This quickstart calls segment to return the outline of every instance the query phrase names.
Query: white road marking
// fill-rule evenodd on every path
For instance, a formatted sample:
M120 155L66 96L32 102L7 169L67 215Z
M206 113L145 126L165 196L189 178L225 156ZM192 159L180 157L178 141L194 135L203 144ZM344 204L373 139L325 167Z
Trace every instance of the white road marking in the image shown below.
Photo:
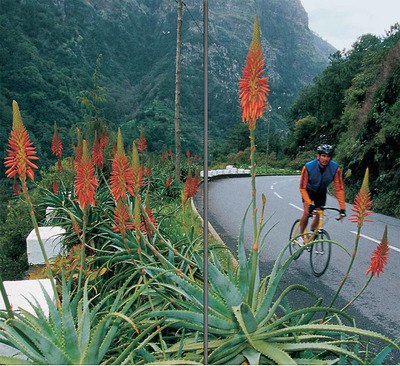
M270 188L272 191L274 189L273 185L271 185Z
M303 208L301 208L291 203L288 204L295 208L301 211L303 211Z
M380 243L380 241L372 238L363 234L360 234L360 236L364 238L374 242L378 244ZM400 249L396 247L389 245L389 248L398 252L400 252ZM352 233L356 235L357 235L357 232L355 231L349 231Z
M283 197L281 197L278 193L274 192L274 193L278 198L283 199Z

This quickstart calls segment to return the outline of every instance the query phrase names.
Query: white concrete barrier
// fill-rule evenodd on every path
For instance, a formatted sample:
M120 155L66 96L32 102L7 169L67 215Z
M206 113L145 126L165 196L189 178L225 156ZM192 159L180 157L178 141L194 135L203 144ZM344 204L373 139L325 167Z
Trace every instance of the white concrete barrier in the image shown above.
M47 226L39 227L40 236L44 245L45 249L48 259L56 257L61 251L61 237L66 231L62 227L56 226ZM39 242L34 229L30 233L26 239L27 247L27 251L28 263L33 264L44 264L44 260L42 252L40 248Z

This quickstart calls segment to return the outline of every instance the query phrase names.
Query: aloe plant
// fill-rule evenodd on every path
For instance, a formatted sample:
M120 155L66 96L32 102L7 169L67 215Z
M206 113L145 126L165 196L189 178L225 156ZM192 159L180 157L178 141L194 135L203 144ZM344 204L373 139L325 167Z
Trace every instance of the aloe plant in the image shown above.
M208 302L209 364L239 364L246 362L253 364L296 364L301 363L314 364L322 364L326 362L345 363L350 359L354 362L364 363L359 348L362 337L369 337L385 341L393 348L398 348L395 342L384 336L374 332L357 328L353 319L343 311L322 305L322 299L315 296L312 291L301 285L291 285L282 291L279 287L280 281L295 255L291 256L280 266L289 243L282 250L276 260L270 275L261 281L257 278L254 292L248 280L254 268L252 252L246 258L243 235L246 213L242 222L238 243L238 253L239 263L237 268L228 267L225 272L215 255L212 254L213 263L208 263L208 276L210 284L208 290ZM173 357L179 351L197 354L197 361L202 362L203 306L203 289L200 283L194 281L184 275L154 267L145 267L146 272L152 277L157 275L162 280L157 282L158 291L166 298L172 299L168 310L153 311L145 317L164 317L164 323L178 329L182 328L186 329L186 334L183 342L179 341L165 351ZM287 296L294 291L300 291L315 301L315 306L292 310ZM321 323L322 316L328 312L331 316L329 324ZM201 255L195 255L201 271L204 269ZM264 245L265 236L260 244ZM258 274L258 260L256 270Z
M70 296L71 282L66 283L65 277L63 277L63 300L61 309L57 308L45 290L43 289L49 311L48 318L38 303L31 305L34 310L34 314L21 309L14 313L14 319L7 319L7 314L3 312L0 316L5 320L0 329L0 342L10 346L25 357L25 359L0 356L0 363L9 364L81 364L120 363L131 356L133 350L144 348L147 343L144 339L151 336L151 329L156 327L158 323L136 325L132 319L132 315L127 313L132 312L132 308L139 312L140 307L132 307L140 297L147 285L131 292L128 286L129 280L117 291L111 292L96 303L97 296L89 297L90 290L87 282L81 292ZM130 333L124 328L125 334L130 334L129 346L120 351L115 351L115 344L121 336L121 329L127 323ZM144 327L149 333L138 331ZM147 307L143 307L142 311L146 311Z

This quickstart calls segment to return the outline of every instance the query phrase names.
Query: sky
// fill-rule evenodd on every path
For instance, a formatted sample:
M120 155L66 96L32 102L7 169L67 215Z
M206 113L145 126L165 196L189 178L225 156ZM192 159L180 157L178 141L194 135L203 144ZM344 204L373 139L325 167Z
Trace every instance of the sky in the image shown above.
M369 33L378 36L384 35L386 30L390 30L390 26L400 21L400 0L300 0L308 15L309 19L309 28L330 44L339 50L346 48L348 51L359 36Z

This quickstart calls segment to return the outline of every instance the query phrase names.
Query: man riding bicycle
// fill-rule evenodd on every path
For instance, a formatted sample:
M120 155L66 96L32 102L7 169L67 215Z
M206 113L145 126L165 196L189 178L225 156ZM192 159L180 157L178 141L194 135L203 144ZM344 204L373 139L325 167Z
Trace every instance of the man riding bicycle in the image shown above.
M346 216L346 208L344 186L341 171L337 163L331 159L334 150L332 146L327 144L322 144L317 149L317 158L305 164L302 170L300 181L300 191L303 201L304 211L300 221L300 232L303 233L307 226L309 218L312 214L316 207L324 206L326 202L327 188L332 181L334 182L335 194L339 204L341 217L342 218ZM311 224L311 230L313 230L318 226L319 215L316 214ZM299 237L297 241L300 246L303 245L303 238Z

